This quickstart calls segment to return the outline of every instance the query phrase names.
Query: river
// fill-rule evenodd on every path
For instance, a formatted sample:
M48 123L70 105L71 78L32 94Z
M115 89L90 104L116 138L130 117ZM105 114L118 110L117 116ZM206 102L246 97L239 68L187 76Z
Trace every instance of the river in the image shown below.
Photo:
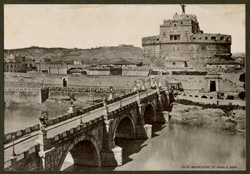
M214 129L210 128L194 127L186 125L170 124L165 125L154 125L154 129L153 138L141 140L120 140L118 145L123 147L123 157L124 163L122 166L114 167L89 167L74 165L72 159L69 154L63 166L62 170L139 170L244 170L246 167L246 139L245 134L236 134L232 132Z

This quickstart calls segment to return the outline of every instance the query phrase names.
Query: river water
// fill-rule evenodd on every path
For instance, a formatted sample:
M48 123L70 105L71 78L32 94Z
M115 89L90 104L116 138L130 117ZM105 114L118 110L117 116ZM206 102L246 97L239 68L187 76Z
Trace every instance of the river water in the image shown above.
M244 170L246 167L246 139L245 134L236 134L231 132L213 129L209 128L195 127L185 125L169 124L167 125L154 125L154 131L153 138L142 140L120 140L119 144L117 144L123 148L123 155L124 165L112 168L108 167L89 167L74 165L72 159L69 154L63 166L62 170Z

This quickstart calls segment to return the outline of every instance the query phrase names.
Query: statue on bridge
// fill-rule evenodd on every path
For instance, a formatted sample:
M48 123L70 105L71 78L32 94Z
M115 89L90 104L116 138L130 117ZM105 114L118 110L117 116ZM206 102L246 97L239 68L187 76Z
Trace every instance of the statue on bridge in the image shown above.
M180 4L180 5L182 9L182 13L185 14L185 7L188 6L184 4Z
M40 130L41 128L42 132L47 125L48 119L48 114L44 112L45 113L41 113L43 114L39 117L40 124L41 126Z

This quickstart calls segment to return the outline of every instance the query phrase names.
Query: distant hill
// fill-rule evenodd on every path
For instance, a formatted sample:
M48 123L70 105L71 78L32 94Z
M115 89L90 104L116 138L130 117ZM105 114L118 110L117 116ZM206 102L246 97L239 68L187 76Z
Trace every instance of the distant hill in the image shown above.
M48 58L52 60L50 61L60 61L62 60L67 61L80 60L87 64L100 63L104 62L107 63L117 62L117 61L125 59L134 63L138 63L142 61L149 64L149 60L143 58L143 49L139 47L135 47L131 45L120 45L122 46L110 47L100 47L88 49L82 49L74 48L76 49L58 48L52 48L34 47L15 49L8 50L4 50L4 56L7 56L9 54L15 54L24 56L29 59L44 60L42 59Z
M236 57L234 58L238 57L241 57L246 58L246 54L242 52L237 52L239 53L232 53L232 57Z

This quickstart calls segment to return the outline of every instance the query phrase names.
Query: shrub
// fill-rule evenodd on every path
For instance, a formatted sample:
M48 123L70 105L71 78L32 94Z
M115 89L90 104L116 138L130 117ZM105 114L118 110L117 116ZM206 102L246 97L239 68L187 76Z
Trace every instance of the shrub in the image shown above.
M243 91L238 94L238 95L240 99L244 100L245 98L245 92Z
M228 95L226 99L229 100L234 100L234 96L230 95Z

